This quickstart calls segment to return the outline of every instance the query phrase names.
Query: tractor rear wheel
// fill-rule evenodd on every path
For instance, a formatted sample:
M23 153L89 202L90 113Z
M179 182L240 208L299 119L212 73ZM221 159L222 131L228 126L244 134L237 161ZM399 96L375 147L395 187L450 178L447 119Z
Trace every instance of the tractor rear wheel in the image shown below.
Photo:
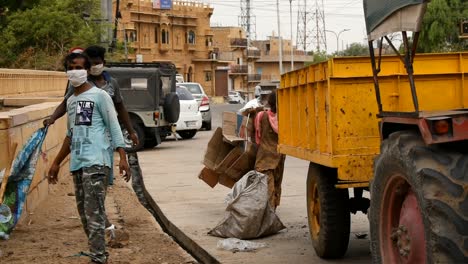
M468 156L449 149L443 146L426 146L420 135L411 131L402 131L391 134L389 138L382 142L381 153L376 160L374 170L374 177L371 187L371 206L369 216L371 239L371 249L373 263L468 263Z
M310 163L307 181L307 208L309 229L312 243L317 255L322 258L341 258L346 252L348 247L350 231L350 213L348 207L349 194L347 189L337 189L335 186L337 178L336 170L327 168L316 164Z

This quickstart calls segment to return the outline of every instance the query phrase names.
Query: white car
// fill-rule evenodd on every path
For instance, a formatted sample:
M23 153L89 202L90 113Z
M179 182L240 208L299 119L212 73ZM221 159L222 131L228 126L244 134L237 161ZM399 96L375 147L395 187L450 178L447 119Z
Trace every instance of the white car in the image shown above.
M244 104L245 102L244 98L242 97L240 92L234 91L230 91L228 94L228 99L229 103Z
M211 113L210 102L208 97L204 91L203 87L199 83L191 82L183 82L185 83L181 83L178 85L184 86L193 96L197 101L199 103L201 114L202 112L202 127L206 129L207 130L211 130L212 126L212 118Z
M183 86L177 85L176 92L179 98L180 104L180 112L179 119L176 124L176 130L177 134L184 139L189 139L194 137L197 132L202 126L202 115L199 109L199 105L190 92Z
M176 82L179 83L183 83L184 81L184 79L182 75L180 74L176 74Z

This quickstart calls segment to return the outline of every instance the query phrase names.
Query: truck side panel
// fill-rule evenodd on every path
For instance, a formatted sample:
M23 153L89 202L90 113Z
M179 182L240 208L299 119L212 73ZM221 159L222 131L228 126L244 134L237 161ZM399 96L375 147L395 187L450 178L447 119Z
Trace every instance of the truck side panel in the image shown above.
M346 58L336 58L295 71L284 74L281 80L281 87L278 92L279 134L279 151L285 154L337 169L339 181L366 182L372 177L373 158L379 153L380 139L377 114L378 112L370 63L368 57L348 57ZM468 53L454 53L452 54L424 54L416 57L415 66L415 81L421 109L427 111L464 108L468 107L468 75ZM382 61L382 72L379 76L383 108L387 111L409 112L414 110L409 86L404 67L397 56L385 56Z

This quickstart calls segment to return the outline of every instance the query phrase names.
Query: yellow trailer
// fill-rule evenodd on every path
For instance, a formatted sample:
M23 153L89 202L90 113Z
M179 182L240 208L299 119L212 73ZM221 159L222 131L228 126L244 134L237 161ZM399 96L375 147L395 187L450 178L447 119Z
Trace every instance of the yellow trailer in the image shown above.
M367 187L373 174L373 161L380 149L379 119L373 77L369 57L344 57L336 58L282 75L280 88L278 92L279 122L279 152L338 170L337 171L338 180L336 184L337 188ZM421 111L431 111L468 108L468 53L451 53L449 54L422 54L417 56L414 63L415 78ZM382 71L379 76L383 108L394 112L408 112L414 110L405 67L398 56L384 56L382 60Z
M414 111L414 102L406 68L399 56L381 56L379 80L379 93L376 98L375 80L369 57L349 57L335 58L294 71L282 75L280 88L278 93L279 143L278 149L281 153L310 161L307 183L307 202L310 234L314 248L320 257L331 258L343 256L348 246L350 227L350 212L373 210L372 202L362 196L363 190L368 190L374 174L374 160L378 159L381 149L392 151L392 143L386 141L398 138L400 144L405 144L401 138L411 137L416 134L421 135L423 139L409 142L408 146L424 147L428 145L466 139L468 128L465 122L467 111L456 111L468 108L468 53L452 53L448 54L418 54L414 61L414 78L418 102L418 110ZM419 238L425 234L426 240L417 244L400 242L399 233L392 234L405 220L389 222L371 228L374 262L398 263L409 255L418 253L432 262L438 256L428 251L443 250L429 232L439 227L432 226L428 229L414 231ZM409 180L399 183L389 180L378 181L378 185L390 185L389 190L398 193L398 188L418 190L423 188L433 188L433 184L437 184L443 188L457 188L460 195L452 201L459 221L453 225L467 224L468 212L467 188L468 166L464 178L457 182L453 175L447 181L422 175L421 186ZM448 238L461 247L449 252L451 257L457 254L454 259L444 256L439 261L465 260L467 256L466 237L458 233ZM397 197L395 203L385 195L380 200L390 200L388 211L402 216L402 204L406 196ZM432 125L438 125L441 118L450 125L447 135L435 134ZM376 207L379 214L372 222L396 217L384 214L386 209L380 210L383 205L379 203ZM438 222L437 218L422 216L414 217L416 223L424 228L426 221ZM430 199L425 197L416 205L417 212L431 208L432 204L425 202ZM417 170L414 175L444 167L431 161L431 165ZM387 234L390 245L386 245L382 237L375 233ZM396 248L395 256L383 253L393 250L392 246ZM354 197L349 198L349 188L354 188ZM408 263L419 263L417 258L412 257ZM405 195L413 199L412 191L405 191ZM392 175L408 174L412 173L396 172ZM463 156L445 155L454 159ZM411 155L412 149L401 155ZM399 133L408 130L413 131L409 134ZM440 214L450 219L450 214ZM391 117L384 113L395 113ZM398 240L398 247L392 242ZM393 211L393 204L398 204ZM408 230L415 229L409 225ZM385 224L390 231L384 229ZM427 147L431 152L433 147ZM439 171L449 171L445 168Z

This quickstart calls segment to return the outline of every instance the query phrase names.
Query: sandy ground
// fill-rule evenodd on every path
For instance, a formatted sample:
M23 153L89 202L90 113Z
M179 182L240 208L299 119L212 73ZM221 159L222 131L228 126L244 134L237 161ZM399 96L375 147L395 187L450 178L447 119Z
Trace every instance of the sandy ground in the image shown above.
M71 177L61 178L58 185L50 187L48 198L42 204L40 208L14 230L9 241L0 241L0 263L89 263L89 258L72 256L82 251L88 251L87 242L76 208ZM106 202L107 213L111 222L119 228L126 231L129 235L128 244L120 248L108 248L110 255L109 263L195 263L192 257L180 248L170 237L163 233L153 217L139 203L133 192L121 179L115 181L115 186L109 190ZM127 240L117 236L118 239Z

